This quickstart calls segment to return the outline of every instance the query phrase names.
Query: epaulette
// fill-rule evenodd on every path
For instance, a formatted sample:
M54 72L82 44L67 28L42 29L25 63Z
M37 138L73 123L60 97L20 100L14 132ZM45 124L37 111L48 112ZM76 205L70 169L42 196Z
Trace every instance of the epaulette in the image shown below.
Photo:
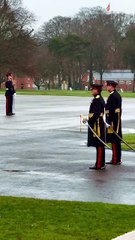
M97 94L96 99L100 98L100 95L98 95Z

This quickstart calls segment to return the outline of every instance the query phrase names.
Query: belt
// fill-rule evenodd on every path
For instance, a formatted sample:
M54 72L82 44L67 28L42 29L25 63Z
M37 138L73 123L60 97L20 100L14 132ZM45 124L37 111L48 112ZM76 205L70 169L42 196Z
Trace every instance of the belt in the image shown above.
M91 118L93 117L94 113L89 113L88 117ZM104 114L102 112L99 117L103 117Z
M119 113L120 112L120 108L116 108L118 109L115 109L115 113ZM105 114L109 114L109 110L104 111L107 113Z
M115 109L115 113L120 113L120 108L116 108L118 109Z

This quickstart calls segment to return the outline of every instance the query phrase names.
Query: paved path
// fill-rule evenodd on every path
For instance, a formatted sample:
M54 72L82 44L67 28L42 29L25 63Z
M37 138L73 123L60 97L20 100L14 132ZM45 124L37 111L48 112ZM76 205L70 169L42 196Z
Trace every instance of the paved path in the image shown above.
M133 231L128 233L127 233L114 239L111 240L135 240L135 231Z
M84 125L80 133L79 118L81 113L87 116L90 98L72 97L34 96L16 96L16 102L15 107L16 115L11 117L5 117L5 98L1 94L0 99L1 103L0 114L0 147L1 151L0 164L0 195L33 197L47 199L55 199L104 202L110 203L131 204L135 204L135 153L131 152L123 152L123 164L120 166L107 166L106 170L100 171L89 171L89 165L95 163L95 149L86 147L87 130ZM124 131L131 132L135 131L135 115L133 111L135 103L135 99L125 99L123 102L123 123ZM110 160L111 156L110 150L106 150L106 161Z

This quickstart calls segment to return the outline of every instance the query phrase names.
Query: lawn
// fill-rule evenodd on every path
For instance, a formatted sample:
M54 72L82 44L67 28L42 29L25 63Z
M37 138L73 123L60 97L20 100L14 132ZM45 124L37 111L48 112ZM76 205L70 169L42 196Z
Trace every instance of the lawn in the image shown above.
M123 139L127 144L128 142L128 146L129 144L135 151L135 134L123 134ZM122 144L122 150L130 150L130 148L123 143Z
M17 94L24 95L46 95L63 96L78 96L87 97L92 96L91 93L91 91L77 90L70 91L68 90L17 90ZM121 96L124 97L133 98L135 97L135 93L129 92L120 92ZM107 91L103 91L102 93L103 97L107 97L109 95ZM5 91L4 90L0 90L0 93L3 94L4 94Z
M0 197L0 239L3 240L110 240L115 237L122 234L135 229L135 206L121 205L114 204L96 203L81 202L61 201L47 200L31 199L11 197Z

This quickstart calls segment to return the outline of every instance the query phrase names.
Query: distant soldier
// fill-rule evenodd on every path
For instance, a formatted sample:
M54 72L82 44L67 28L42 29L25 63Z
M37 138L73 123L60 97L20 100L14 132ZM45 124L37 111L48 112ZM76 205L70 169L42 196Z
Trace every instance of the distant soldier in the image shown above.
M13 112L13 96L15 93L15 91L14 86L12 81L13 79L13 74L10 72L9 71L6 75L7 79L5 83L6 90L5 94L6 98L6 115L9 116L16 114L14 113Z
M102 85L100 84L91 84L91 89L93 97L94 97L90 105L89 111L88 122L89 126L91 127L94 132L94 134L88 127L88 134L87 147L92 146L96 147L96 162L94 166L90 166L89 169L93 169L97 170L104 169L105 167L105 147L103 143L96 137L96 135L103 141L105 141L105 124L103 118L105 106L105 102L102 96L101 97ZM84 119L84 123L85 121L87 119Z
M119 135L121 139L122 137L121 116L122 110L122 100L121 96L116 90L116 88L117 82L113 81L107 81L106 86L107 86L107 90L110 94L107 100L106 107L106 121L108 126L107 131L106 140L112 144L112 157L111 161L105 163L107 164L120 165L121 163L121 141L118 137ZM113 132L115 131L118 135L118 136Z

